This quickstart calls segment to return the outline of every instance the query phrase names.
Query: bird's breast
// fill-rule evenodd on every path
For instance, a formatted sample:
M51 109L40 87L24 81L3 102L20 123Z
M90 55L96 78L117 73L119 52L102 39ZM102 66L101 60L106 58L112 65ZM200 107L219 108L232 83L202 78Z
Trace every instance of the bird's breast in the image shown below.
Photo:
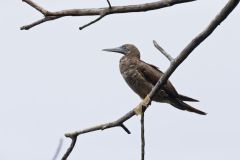
M153 84L147 79L142 71L142 62L138 59L134 58L122 57L119 64L121 74L131 89L136 93L142 98L144 98L149 94L153 87ZM153 99L155 101L161 102L165 102L166 100L167 94L162 90L160 90Z
M132 68L127 69L121 73L123 77L131 89L136 93L142 98L143 98L151 91L152 87L152 85L144 79L144 78L141 73L139 73L136 67L132 67Z

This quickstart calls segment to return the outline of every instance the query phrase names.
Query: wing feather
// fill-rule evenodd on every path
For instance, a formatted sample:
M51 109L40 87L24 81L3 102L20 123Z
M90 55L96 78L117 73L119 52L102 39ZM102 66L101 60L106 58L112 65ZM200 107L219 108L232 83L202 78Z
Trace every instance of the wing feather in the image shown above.
M153 86L157 83L159 79L163 74L163 72L159 70L159 68L155 66L142 61L141 62L141 63L139 67L139 72L141 72L141 73L146 80L150 82ZM164 86L163 85L163 90L171 97L173 98L177 98L178 96L178 94L176 90L169 80L168 80Z

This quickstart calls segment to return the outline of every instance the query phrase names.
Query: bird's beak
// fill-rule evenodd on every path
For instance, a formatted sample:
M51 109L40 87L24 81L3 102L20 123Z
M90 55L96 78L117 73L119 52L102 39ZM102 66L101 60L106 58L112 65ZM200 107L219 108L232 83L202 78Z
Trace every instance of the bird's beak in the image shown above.
M103 49L103 51L111 52L115 52L125 54L126 51L121 47L117 47L117 48Z

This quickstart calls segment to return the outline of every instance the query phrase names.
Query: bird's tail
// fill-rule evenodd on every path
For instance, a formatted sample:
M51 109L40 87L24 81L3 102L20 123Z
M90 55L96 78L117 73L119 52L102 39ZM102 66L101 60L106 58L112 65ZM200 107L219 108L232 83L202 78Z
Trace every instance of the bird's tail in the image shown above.
M199 102L199 101L190 97L184 95L178 94L178 99L182 101L188 101L195 102Z
M205 115L208 114L191 106L186 103L185 103L182 101L178 99L173 99L175 100L171 100L171 104L175 107L181 110L187 110L187 111L196 113L201 115Z

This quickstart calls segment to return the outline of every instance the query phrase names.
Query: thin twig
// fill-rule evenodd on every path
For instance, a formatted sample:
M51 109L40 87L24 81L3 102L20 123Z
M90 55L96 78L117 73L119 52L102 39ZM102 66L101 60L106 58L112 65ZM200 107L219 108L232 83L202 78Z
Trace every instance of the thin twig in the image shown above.
M220 23L226 19L226 18L238 4L240 0L229 0L229 1L221 11L210 23L206 29L205 29L199 34L186 46L169 67L148 95L151 100L152 98L157 91L163 87L163 85L180 64L188 57L193 50L211 34L217 27ZM71 133L65 134L65 136L71 138L72 142L70 146L65 154L62 160L66 160L72 151L76 142L77 138L80 134L82 134L95 131L109 128L116 127L122 124L126 121L131 118L135 115L135 108L134 108L126 114L118 119L118 120L89 128ZM151 101L150 101L148 105L149 105Z
M97 8L77 9L70 9L53 12L51 12L47 10L35 3L31 0L22 0L40 12L46 17L52 16L60 18L67 16L95 16L99 15L100 17L92 22L82 27L79 28L82 28L87 27L103 18L102 13L105 13L105 15L125 13L138 12L142 12L154 10L163 8L178 4L195 1L197 0L164 0L148 3L134 5L116 6L109 8L110 7L101 8ZM42 20L41 23L33 23L36 25L30 25L33 27L44 22L47 22ZM21 27L22 29L27 27ZM29 24L25 26L30 26ZM53 20L55 19L50 19ZM29 27L27 28L30 29Z
M23 26L19 29L24 30L28 30L35 26L45 22L48 21L54 20L60 18L58 15L58 17L56 16L49 16L44 18L43 18L35 22L34 22L31 24Z
M131 134L130 130L123 124L119 125L129 134Z
M154 39L153 42L154 45L165 57L171 62L175 59L163 49Z
M52 159L52 160L56 160L61 150L63 142L63 141L62 137L59 141L59 143L55 153Z
M100 16L94 20L86 24L81 27L78 28L81 30L95 23L100 20L105 16L107 15L104 14Z
M71 153L75 145L77 140L77 136L70 137L71 139L71 143L65 154L63 155L62 160L67 160L67 159Z
M109 6L110 10L112 8L111 4L109 0L107 0L107 2Z
M44 15L45 15L49 12L48 11L44 9L44 8L40 6L36 3L30 0L21 0L31 6L37 10Z
M145 156L145 142L144 127L144 122L145 124L144 120L144 116L145 112L143 111L142 110L141 118L140 123L141 121L141 160L144 160Z

